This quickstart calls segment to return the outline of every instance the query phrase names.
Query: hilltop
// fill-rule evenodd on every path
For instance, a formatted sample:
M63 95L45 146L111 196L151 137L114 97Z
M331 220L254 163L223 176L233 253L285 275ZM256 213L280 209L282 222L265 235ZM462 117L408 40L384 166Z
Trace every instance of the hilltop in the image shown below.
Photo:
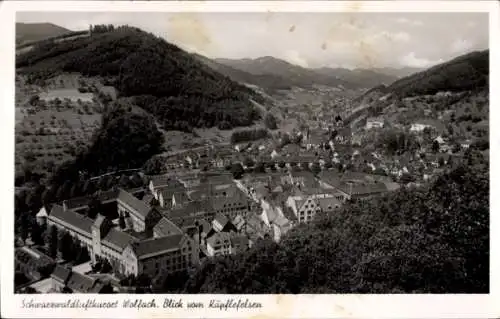
M361 88L365 88L377 86L383 84L387 85L397 80L398 77L379 72L369 69L357 69L351 70L343 68L331 68L323 67L325 68L315 69L316 72L326 75L335 76Z
M324 85L334 87L339 87L354 88L356 85L333 75L319 73L311 69L306 68L269 56L253 59L215 59L215 62L243 71L254 76L272 76L281 78L282 83L290 87L292 86L303 87L310 87L314 84Z
M21 44L25 42L38 41L48 38L59 36L66 34L73 32L72 31L57 25L50 23L16 23L16 44Z
M484 88L488 85L489 69L489 50L471 52L455 58L447 62L432 67L428 69L411 75L396 81L386 88L386 92L395 94L399 96L404 97L428 94L434 94L440 91L450 91L455 92L469 90L474 90Z
M212 69L230 78L235 81L260 87L266 89L271 92L275 90L290 89L293 83L281 76L274 74L253 74L220 62L218 59L210 59L204 56L197 54L193 54L193 56Z
M418 72L423 70L422 68L410 67L402 67L398 68L390 67L383 67L379 68L375 68L371 69L372 71L389 76L397 78L402 78Z
M402 77L413 73L419 70L414 68L388 68L366 69L359 68L351 70L344 68L331 68L327 67L317 68L306 68L269 56L252 59L225 59L221 58L212 60L203 57L206 64L237 81L242 81L260 86L271 90L276 89L289 89L294 86L298 87L309 88L313 85L323 85L333 87L341 87L349 89L366 89L383 84L388 85Z
M62 42L44 42L32 50L18 56L16 63L19 73L27 76L30 83L39 82L62 73L76 72L88 77L104 77L107 83L117 88L121 96L129 98L129 102L139 106L155 116L158 122L166 129L176 129L188 131L195 127L214 127L227 128L251 125L259 116L251 101L262 99L258 94L246 87L231 80L201 63L191 55L163 39L136 28L125 26L103 32L94 32L88 37L74 39Z

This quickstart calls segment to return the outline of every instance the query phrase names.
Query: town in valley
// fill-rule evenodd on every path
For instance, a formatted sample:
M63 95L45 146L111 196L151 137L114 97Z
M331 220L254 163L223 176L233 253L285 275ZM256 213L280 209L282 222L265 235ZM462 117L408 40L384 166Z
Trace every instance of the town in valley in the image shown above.
M47 22L42 13L37 24L19 14L16 26L15 233L15 293L438 293L489 292L489 51L487 46L460 51L432 64L349 68L308 66L263 54L254 58L211 58L132 25L96 24L78 30ZM287 34L300 32L300 27L286 27ZM486 18L470 13L473 23ZM395 12L390 19L403 21ZM214 299L217 307L229 307ZM432 33L426 45L433 46Z

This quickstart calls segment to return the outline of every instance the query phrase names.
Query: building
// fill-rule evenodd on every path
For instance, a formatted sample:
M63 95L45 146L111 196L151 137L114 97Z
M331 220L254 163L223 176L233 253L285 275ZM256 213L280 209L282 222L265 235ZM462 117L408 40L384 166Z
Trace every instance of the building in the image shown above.
M153 231L153 236L154 238L158 238L178 234L182 234L183 232L180 228L171 221L168 219L164 217L162 217L160 221L154 226Z
M286 202L286 206L292 209L293 212L297 218L298 223L307 223L313 220L316 214L322 211L322 208L325 208L325 211L331 212L339 208L342 204L340 200L336 198L335 193L328 190L320 189L308 189L304 191L297 191L293 194L289 196Z
M229 233L225 232L216 232L206 239L208 256L214 256L227 255L231 254L233 250L231 241L231 237Z
M110 284L102 281L98 279L75 272L70 269L60 265L57 265L50 277L52 284L52 291L56 292L73 293L108 293L114 291Z
M160 220L161 216L158 211L126 191L119 189L117 198L116 198L118 213L119 216L123 216L131 227L137 232L150 231L155 224Z
M132 273L136 275L144 270L150 274L152 270L149 264L153 259L165 260L164 254L169 254L170 250L183 252L184 246L190 246L190 251L197 248L191 244L192 239L182 239L185 234L178 226L162 217L156 212L160 218L145 218L144 222L146 230L150 230L151 234L133 232L140 236L136 236L120 230L106 217L99 215L93 220L72 210L64 210L61 205L54 205L48 215L47 220L48 225L55 225L58 229L67 231L71 236L78 239L80 243L88 248L93 264L99 259L108 259L115 270L121 273ZM173 243L165 238L174 238L171 236L180 236L178 241L166 251L159 243ZM124 251L132 246L134 251L135 261L131 263L131 253ZM145 249L143 242L150 243L152 248ZM193 257L189 263L190 266L197 259ZM137 246L138 251L134 250Z
M133 275L146 274L152 277L164 272L171 273L186 270L198 263L199 251L196 240L184 234L176 234L159 238L154 238L136 242L132 242L123 250L122 261L124 267L123 272L126 275Z
M225 187L220 186L214 188L210 194L210 200L212 209L214 214L223 214L227 216L232 220L237 214L246 215L250 210L250 204L251 200L234 184L229 185L231 186Z
M385 120L382 118L378 117L376 118L369 118L367 119L365 129L370 130L368 129L377 128L383 128L385 123Z

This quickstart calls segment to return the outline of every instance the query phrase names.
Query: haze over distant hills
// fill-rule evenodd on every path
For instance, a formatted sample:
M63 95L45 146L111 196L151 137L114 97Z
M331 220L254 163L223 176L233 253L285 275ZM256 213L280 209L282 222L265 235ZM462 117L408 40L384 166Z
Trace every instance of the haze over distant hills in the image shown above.
M72 31L57 25L50 23L16 23L16 44L20 44L24 42L37 41L53 37L58 36L72 32Z
M242 71L261 78L268 77L274 77L273 82L280 78L284 86L309 86L312 84L319 84L331 86L342 86L346 88L369 88L383 84L387 85L395 81L401 77L409 75L419 70L415 68L400 68L357 69L351 70L344 68L330 68L326 67L314 69L305 68L270 56L266 56L255 59L228 59L220 58L213 61L219 65L215 66L212 62L212 67L216 67L220 69L224 69L228 72L228 76L236 76L234 70ZM223 66L230 67L231 69L224 68Z

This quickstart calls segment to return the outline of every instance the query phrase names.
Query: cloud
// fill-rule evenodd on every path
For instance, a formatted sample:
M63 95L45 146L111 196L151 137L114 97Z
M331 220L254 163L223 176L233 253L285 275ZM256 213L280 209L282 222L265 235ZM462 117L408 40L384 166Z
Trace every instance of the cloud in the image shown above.
M475 28L477 25L477 23L473 21L469 21L467 24L467 27L471 28Z
M308 67L308 63L306 59L302 57L300 53L298 51L294 50L289 50L284 53L283 59L290 63L298 65L304 67Z
M366 42L370 43L371 44L376 44L380 45L380 42L386 41L387 42L397 42L406 43L410 41L411 37L408 33L400 31L401 32L395 32L381 31L383 32L376 33L372 35L367 37Z
M405 18L399 18L395 21L401 24L405 24L415 26L422 26L423 24L423 22L419 20L412 20Z
M474 46L474 45L471 41L463 39L457 39L451 44L451 48L450 49L452 53L461 53L470 49Z
M402 57L399 61L402 66L414 67L419 68L426 68L439 63L443 62L443 59L436 60L432 60L424 58L420 58L416 56L415 52L411 52L406 55Z

